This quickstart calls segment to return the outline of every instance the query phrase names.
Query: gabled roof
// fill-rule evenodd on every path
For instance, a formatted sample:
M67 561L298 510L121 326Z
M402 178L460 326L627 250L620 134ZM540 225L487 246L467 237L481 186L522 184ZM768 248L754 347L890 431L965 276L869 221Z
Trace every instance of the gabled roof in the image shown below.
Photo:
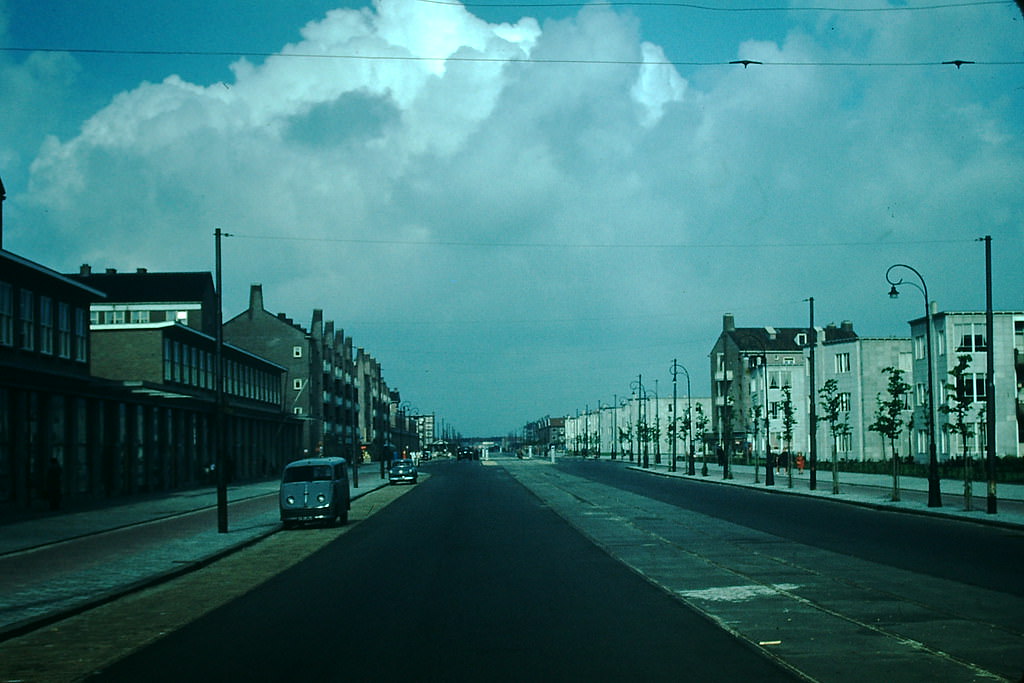
M81 273L68 276L90 287L106 293L109 302L195 302L202 301L214 292L212 274L208 272L183 272L153 273L143 271L132 273L107 272L101 273Z
M808 327L790 328L758 327L756 328L739 328L723 333L730 335L733 341L741 350L754 351L764 349L777 352L800 352L809 342L807 335ZM818 343L824 343L852 340L858 338L850 323L844 322L840 328L832 324L818 330Z
M751 351L765 349L769 351L788 351L799 352L803 347L798 340L806 340L807 328L773 328L759 327L757 328L738 328L727 333L740 349Z

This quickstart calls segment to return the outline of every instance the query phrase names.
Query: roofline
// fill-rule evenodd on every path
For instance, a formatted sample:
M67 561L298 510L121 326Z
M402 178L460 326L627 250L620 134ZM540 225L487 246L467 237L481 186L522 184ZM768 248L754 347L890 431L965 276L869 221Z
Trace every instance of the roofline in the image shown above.
M197 336L203 337L216 343L216 338L201 331L175 321L161 321L163 322L108 325L98 325L90 326L90 332L154 330L174 327L185 330ZM288 368L255 353L223 341L223 347L272 366L287 372Z
M103 292L82 283L74 279L49 268L20 256L4 249L0 248L0 255L9 259L21 265L37 271L43 274L85 291L96 296L96 297L106 299L107 295Z

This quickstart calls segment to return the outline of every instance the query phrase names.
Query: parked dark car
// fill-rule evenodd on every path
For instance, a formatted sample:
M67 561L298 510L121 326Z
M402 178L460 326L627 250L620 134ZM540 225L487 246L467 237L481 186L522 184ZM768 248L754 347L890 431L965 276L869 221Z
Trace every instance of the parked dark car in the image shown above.
M350 493L346 459L338 457L300 459L286 465L282 477L279 496L281 521L287 527L306 522L347 523L350 504Z
M416 484L418 477L418 470L416 465L412 459L401 459L393 462L389 472L389 484L406 483Z

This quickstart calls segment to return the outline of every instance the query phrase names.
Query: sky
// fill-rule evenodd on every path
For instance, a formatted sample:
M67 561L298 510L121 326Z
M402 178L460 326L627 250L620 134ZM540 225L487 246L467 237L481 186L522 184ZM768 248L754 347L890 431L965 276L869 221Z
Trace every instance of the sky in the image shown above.
M5 186L3 248L62 272L95 269L174 271L214 270L214 229L232 234L223 240L224 319L245 310L251 283L262 283L266 307L308 326L314 307L380 362L385 380L418 413L431 413L467 437L506 435L541 417L567 415L626 397L639 376L650 393L670 396L673 359L689 370L693 396L709 396L710 351L729 312L740 327L806 327L812 296L818 325L850 321L862 337L909 336L907 321L923 315L924 296L910 287L891 301L885 271L897 263L917 269L939 310L984 310L984 235L992 236L994 308L1024 311L1024 20L1013 2L844 0L705 0L700 3L470 3L403 0L340 3L317 0L147 0L0 0L0 174ZM898 267L894 275L917 283L914 273Z

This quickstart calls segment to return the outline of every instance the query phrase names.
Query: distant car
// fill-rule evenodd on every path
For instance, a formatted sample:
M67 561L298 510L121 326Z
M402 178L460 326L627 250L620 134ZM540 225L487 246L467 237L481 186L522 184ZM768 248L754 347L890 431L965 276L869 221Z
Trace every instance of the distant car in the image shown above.
M338 457L304 459L288 463L283 472L279 495L281 521L286 527L305 522L325 522L329 524L339 520L342 524L347 523L350 506L350 494L346 459Z
M418 470L413 460L409 459L394 460L389 471L389 480L390 484L405 483L417 484L418 474Z

